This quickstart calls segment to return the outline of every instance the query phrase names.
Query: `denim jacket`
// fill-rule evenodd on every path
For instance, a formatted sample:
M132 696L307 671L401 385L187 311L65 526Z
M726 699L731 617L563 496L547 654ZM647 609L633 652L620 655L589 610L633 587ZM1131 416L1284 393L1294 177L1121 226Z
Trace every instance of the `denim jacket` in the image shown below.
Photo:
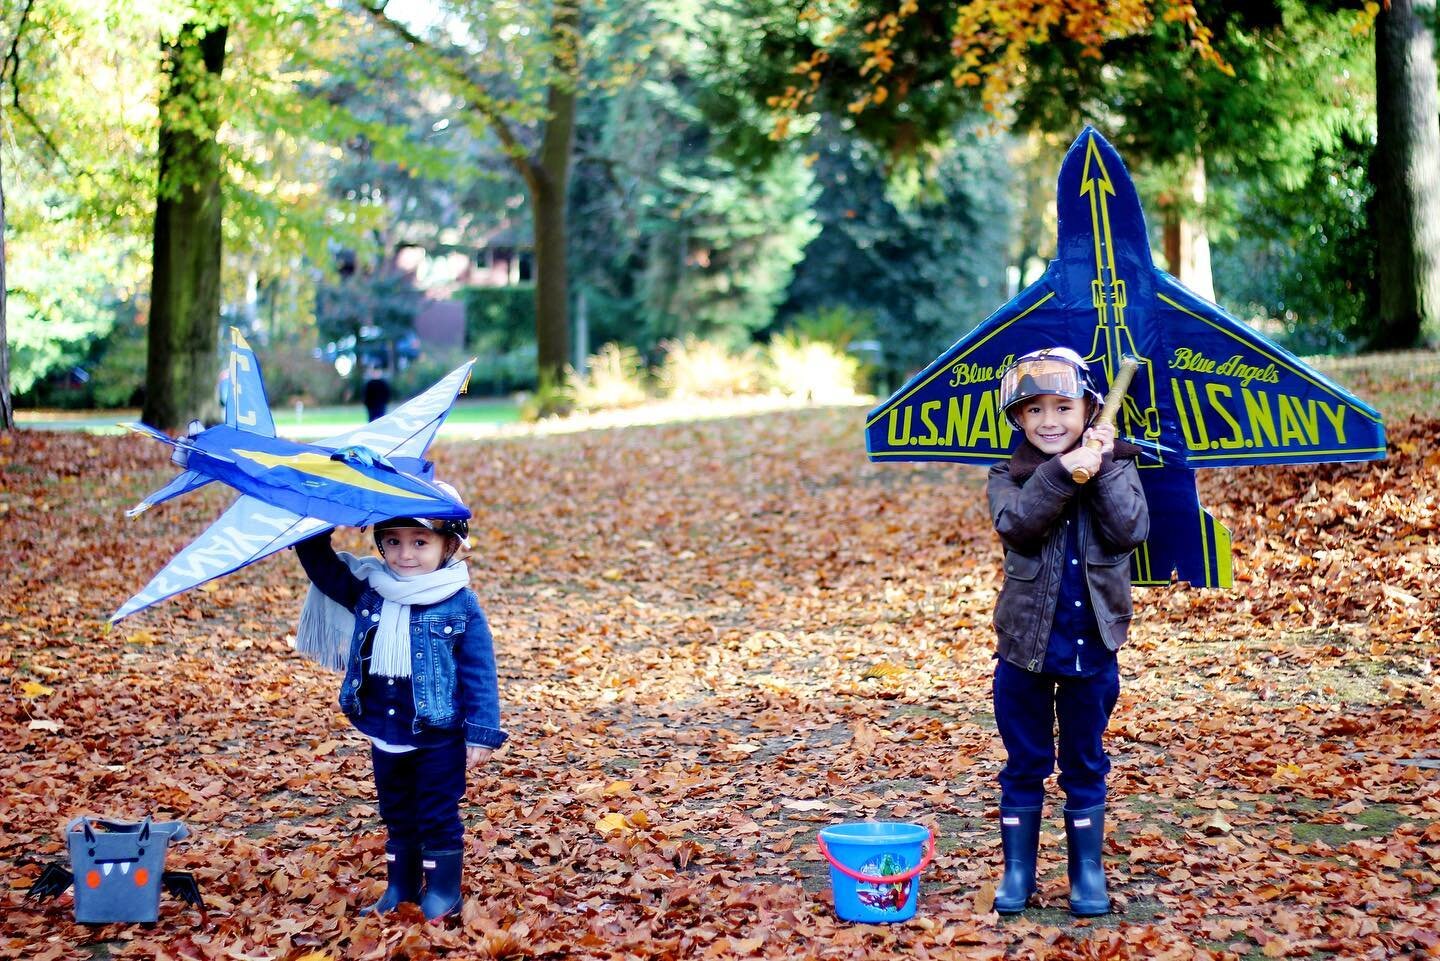
M1113 652L1125 643L1132 614L1130 555L1149 535L1149 512L1135 462L1140 449L1118 440L1113 454L1105 454L1099 474L1086 485L1076 484L1057 456L1049 458L1024 440L1010 461L991 467L986 487L992 519L1005 551L1005 577L993 617L999 658L1034 673L1044 664L1060 591L1066 548L1062 516L1071 501L1078 501L1079 551L1089 598L1104 645Z
M509 736L499 726L499 695L492 636L475 593L467 588L434 605L412 605L410 620L412 682L415 702L414 734L427 729L462 730L467 744L490 748L500 747ZM328 531L296 544L296 552L309 578L323 593L355 614L355 624L339 698L341 709L352 719L360 714L360 690L366 668L361 653L367 636L379 620L382 597L352 573L332 549Z

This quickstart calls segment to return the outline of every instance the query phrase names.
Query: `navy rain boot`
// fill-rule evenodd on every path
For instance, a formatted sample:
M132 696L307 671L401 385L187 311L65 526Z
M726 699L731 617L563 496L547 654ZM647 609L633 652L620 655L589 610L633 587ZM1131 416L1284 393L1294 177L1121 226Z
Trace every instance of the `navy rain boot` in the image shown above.
M1104 835L1104 804L1088 809L1064 812L1068 852L1069 901L1071 913L1078 917L1100 916L1109 913L1111 905L1101 858Z
M1001 834L1004 857L1004 874L995 894L994 908L1000 914L1015 914L1024 910L1036 887L1036 865L1041 817L1041 808L1009 808L1001 807Z
M360 915L384 914L394 910L401 903L420 903L422 877L421 864L421 852L419 848L387 844L385 857L387 863L388 887L378 902L360 910Z
M433 851L426 849L422 862L425 879L425 893L420 905L427 920L436 920L452 914L459 909L461 902L461 887L463 850Z

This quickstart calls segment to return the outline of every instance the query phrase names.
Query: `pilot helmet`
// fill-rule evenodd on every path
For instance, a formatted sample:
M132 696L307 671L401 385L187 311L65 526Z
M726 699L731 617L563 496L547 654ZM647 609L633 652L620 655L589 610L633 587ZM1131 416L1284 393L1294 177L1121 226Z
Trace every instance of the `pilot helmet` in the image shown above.
M381 543L383 531L406 528L421 528L432 531L448 538L453 538L445 555L444 562L448 562L468 536L469 530L468 520L461 518L428 518L401 516L378 522L374 525L373 536L377 548L383 556L384 550ZM456 502L463 503L458 491L448 483L437 481L435 485Z
M1018 429L1021 425L1014 410L1021 402L1035 396L1049 394L1075 399L1089 399L1087 425L1097 416L1103 400L1092 381L1087 363L1072 348L1052 347L1030 352L1021 356L1002 371L1000 381L1000 402L1007 420Z

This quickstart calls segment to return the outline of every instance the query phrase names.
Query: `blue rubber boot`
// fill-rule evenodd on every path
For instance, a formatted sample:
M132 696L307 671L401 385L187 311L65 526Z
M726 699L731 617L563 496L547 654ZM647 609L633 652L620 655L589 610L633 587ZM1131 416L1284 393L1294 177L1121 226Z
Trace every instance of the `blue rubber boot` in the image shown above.
M1111 908L1102 861L1102 848L1104 836L1104 804L1088 809L1064 812L1068 852L1069 901L1071 913L1079 918L1108 914Z
M1003 914L1019 913L1025 909L1036 888L1036 865L1041 817L1041 808L1009 808L1001 807L1001 834L1004 857L1004 874L995 895L994 907L997 912Z
M394 910L401 903L419 903L421 896L422 874L420 848L387 844L385 857L387 863L388 887L378 902L360 910L360 915L384 914Z
M433 851L426 848L422 862L425 879L425 893L420 905L427 920L436 920L454 913L459 909L462 900L461 889L463 850Z

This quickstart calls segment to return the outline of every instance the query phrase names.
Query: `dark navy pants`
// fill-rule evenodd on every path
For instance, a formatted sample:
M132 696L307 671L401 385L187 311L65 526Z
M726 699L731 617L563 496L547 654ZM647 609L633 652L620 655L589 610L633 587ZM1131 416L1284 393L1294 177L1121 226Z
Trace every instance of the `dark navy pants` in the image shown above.
M996 721L1008 758L1000 774L1001 806L1009 808L1032 808L1042 806L1045 780L1055 767L1058 724L1059 785L1067 798L1067 810L1082 810L1106 803L1105 779L1111 767L1101 742L1119 692L1118 664L1113 658L1097 675L1078 677L1033 673L998 659L992 692Z
M387 829L390 844L400 847L421 847L434 851L458 850L462 847L463 829L459 814L459 802L465 791L466 763L464 738L457 732L452 740L440 745L423 747L399 754L382 751L372 746L372 760L381 817Z

